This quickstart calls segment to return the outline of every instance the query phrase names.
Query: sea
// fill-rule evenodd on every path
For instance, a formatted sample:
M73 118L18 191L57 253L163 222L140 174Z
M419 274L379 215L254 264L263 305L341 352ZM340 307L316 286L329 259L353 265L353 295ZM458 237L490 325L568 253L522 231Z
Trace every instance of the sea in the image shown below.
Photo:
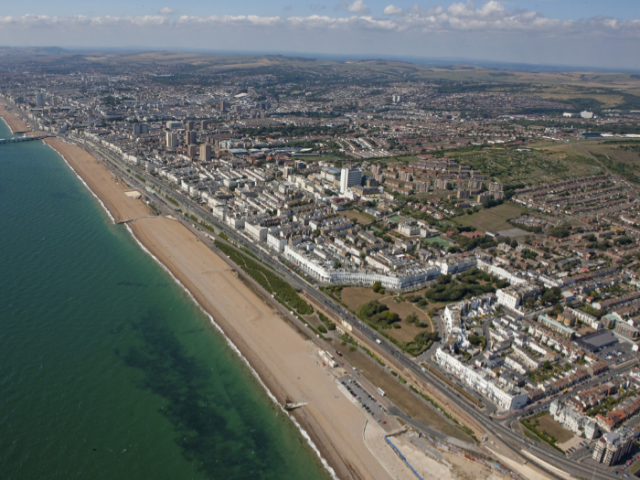
M115 225L102 207L56 152L39 141L0 145L0 480L90 479L97 480L156 479L327 479L331 477L296 426L269 396L254 374L200 309L163 268L145 253L123 225ZM0 120L0 139L13 136L5 123Z

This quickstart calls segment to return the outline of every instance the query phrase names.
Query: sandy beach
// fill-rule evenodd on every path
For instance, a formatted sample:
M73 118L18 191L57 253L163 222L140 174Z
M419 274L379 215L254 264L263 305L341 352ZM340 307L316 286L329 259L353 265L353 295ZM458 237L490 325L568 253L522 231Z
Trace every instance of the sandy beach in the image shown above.
M290 402L308 404L289 413L308 435L322 457L341 480L414 478L413 474L384 441L385 433L378 424L369 422L361 410L342 393L334 376L322 365L317 346L283 318L280 311L263 300L260 293L239 278L237 273L199 237L176 219L153 214L147 205L124 194L132 189L113 175L106 165L81 148L54 136L43 141L58 152L101 202L116 223L126 222L137 241L163 265L189 292L246 360L265 386L280 405ZM0 114L14 129L29 127L0 107ZM510 466L530 478L546 478L535 471L523 471L519 462L511 461ZM458 473L444 469L441 478L459 478ZM419 463L426 461L421 454L414 458ZM435 467L427 465L427 472Z
M129 224L137 239L178 278L239 349L281 405L287 401L309 403L292 414L309 434L316 445L341 479L383 479L389 476L368 449L362 438L366 419L356 406L340 393L334 380L321 365L317 347L305 340L271 308L257 297L231 270L228 264L178 222L165 217L139 219Z
M194 297L246 359L265 385L281 405L287 402L304 402L308 405L294 411L292 415L310 437L322 456L341 480L404 478L404 474L391 476L367 447L363 435L366 419L363 413L341 393L333 376L322 366L317 347L299 333L282 318L277 310L266 303L234 273L227 263L178 221L162 216L149 216L148 207L140 201L126 197L124 192L131 189L117 182L107 167L84 150L57 138L49 138L45 142L55 148L102 202L117 222L127 221L136 239L171 272ZM399 470L405 470L401 461L391 459Z
M24 132L31 131L31 128L17 116L9 110L13 108L5 106L7 105L0 104L0 117L2 117L8 125L12 132L13 133L20 132Z

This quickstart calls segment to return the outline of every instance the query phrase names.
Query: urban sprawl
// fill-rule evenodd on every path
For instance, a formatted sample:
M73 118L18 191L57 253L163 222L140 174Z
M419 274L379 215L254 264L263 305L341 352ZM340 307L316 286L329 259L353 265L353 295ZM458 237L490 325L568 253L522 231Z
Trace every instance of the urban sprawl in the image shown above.
M640 206L634 181L589 152L570 169L551 163L558 158L536 146L589 141L634 141L638 133L616 133L639 123L638 111L582 110L560 100L522 93L444 87L434 82L391 81L368 85L364 78L332 83L280 78L271 73L244 71L226 73L210 86L171 81L173 75L162 70L152 74L133 68L124 73L50 73L7 66L2 73L0 93L11 112L47 135L60 136L91 151L124 162L143 199L153 207L161 202L189 219L185 198L207 210L213 220L196 219L204 227L230 226L240 238L281 263L357 317L360 324L397 347L418 366L438 375L449 387L474 401L491 422L509 424L516 418L520 436L550 443L576 465L604 464L616 472L636 461L634 445L640 435L640 374L637 345L640 340L639 240ZM338 322L336 335L346 341L354 334L352 324ZM528 174L534 163L542 170L538 176ZM502 159L503 168L482 158ZM520 109L555 113L511 113Z

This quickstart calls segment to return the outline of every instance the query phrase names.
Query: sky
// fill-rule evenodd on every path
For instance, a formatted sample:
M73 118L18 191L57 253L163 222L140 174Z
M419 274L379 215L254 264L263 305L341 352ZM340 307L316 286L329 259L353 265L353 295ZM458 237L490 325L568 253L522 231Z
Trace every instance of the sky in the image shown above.
M357 55L368 55L379 58L409 56L433 59L446 58L564 66L640 70L640 1L636 0L405 0L315 0L305 1L283 0L233 0L192 0L188 2L172 0L22 0L4 5L0 11L0 46L57 46L69 48L124 48L256 52Z

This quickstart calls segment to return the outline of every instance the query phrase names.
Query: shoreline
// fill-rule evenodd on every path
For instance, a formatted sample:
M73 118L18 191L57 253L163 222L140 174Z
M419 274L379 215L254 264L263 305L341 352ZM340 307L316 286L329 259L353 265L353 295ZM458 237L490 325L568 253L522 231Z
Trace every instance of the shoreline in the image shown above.
M399 478L387 468L389 458L383 463L379 457L379 448L371 449L363 435L368 419L357 407L350 403L345 409L351 408L349 422L336 421L328 430L325 419L312 407L321 407L310 402L322 404L322 398L317 403L315 397L300 398L300 392L290 388L293 377L262 358L251 339L251 328L237 328L231 317L238 314L244 304L236 304L232 315L221 313L195 284L189 281L190 273L180 270L178 262L157 243L172 241L147 225L155 219L173 224L171 230L183 240L182 251L175 245L170 246L177 250L171 253L184 253L187 239L206 247L208 253L226 265L220 267L219 276L238 284L250 294L246 300L261 304L279 324L277 328L286 330L296 338L298 344L306 344L306 366L316 370L310 384L322 377L331 377L330 387L339 395L338 384L326 370L320 370L325 375L317 375L319 367L317 347L296 328L283 318L281 313L264 299L265 291L240 279L224 258L214 252L186 226L179 221L162 216L150 216L151 210L144 202L126 197L124 193L132 188L117 179L102 161L98 160L81 147L60 137L43 140L45 144L57 153L98 202L113 224L124 223L126 228L140 248L165 270L178 285L208 318L213 327L224 336L225 341L263 387L267 395L292 422L325 471L335 480ZM358 420L362 420L362 429L354 431L366 449L358 452L357 446L345 452L344 445L353 441L349 434ZM310 403L308 407L292 411L285 410L283 406L288 401ZM14 132L4 117L6 112L0 103L0 116ZM536 472L541 480L547 477ZM395 455L390 464L396 464ZM331 407L331 414L337 411ZM192 257L198 256L191 252Z
M32 128L23 121L16 115L12 112L7 109L7 105L4 103L0 103L0 117L6 124L10 130L12 135L14 135L18 132L27 132L32 131Z
M287 414L329 475L335 479L389 478L384 468L363 443L357 446L357 438L361 441L365 418L359 410L338 392L337 384L319 366L318 360L313 357L316 348L303 338L254 292L233 274L224 260L200 242L208 250L192 257L211 256L223 280L234 284L232 290L243 290L240 300L227 305L228 314L220 313L212 299L224 302L227 298L206 298L201 285L197 286L190 281L189 275L162 250L157 247L156 242L166 242L167 238L147 226L162 223L165 230L169 221L171 234L182 238L177 243L185 247L185 236L194 242L195 235L177 221L161 217L147 217L148 209L142 202L124 197L125 188L115 182L107 168L81 148L58 139L52 138L44 142L60 155L73 172L93 194L114 223L130 220L126 227L143 250L161 265L209 318L214 327L222 333L231 349L237 353L266 391L268 396L284 411L283 404L292 399L309 402L310 406ZM269 331L258 335L258 342L251 336L252 328L236 328L230 318L243 307L243 301L258 305L259 316L271 321L275 318L279 325L270 325ZM296 378L286 371L288 362L285 353L299 355L302 349L306 358L302 370L297 373L311 378L305 388L292 388ZM295 346L294 351L274 354L272 345L260 345L260 340L270 335L276 344L281 336L289 337L285 342ZM335 389L318 402L315 383L325 390ZM343 402L339 410L327 409L329 403L334 403L336 398ZM313 412L312 403L325 403L320 410L331 410L324 412ZM260 358L266 355L280 365L269 365ZM100 168L86 168L85 160ZM355 438L349 438L349 429L355 429ZM184 256L184 251L171 250ZM343 417L332 421L333 416ZM277 327L278 333L270 332Z
M151 257L163 270L167 272L178 285L183 290L198 307L209 320L213 326L223 337L226 343L248 368L266 392L271 401L278 406L281 411L287 415L307 442L309 446L319 458L322 465L334 480L339 480L335 472L321 453L306 430L298 423L293 415L284 408L243 353L227 335L219 324L215 320L210 313L206 311L193 295L171 271L151 252L146 247L138 238L128 224L124 225L135 241L145 253ZM112 216L100 201L110 217Z
M91 194L99 203L102 208L115 226L116 222L113 216L109 210L99 197L98 197L85 181L71 165L64 155L53 146L48 143L44 142L43 143L57 153L64 161L66 164ZM131 232L132 236L134 234Z

